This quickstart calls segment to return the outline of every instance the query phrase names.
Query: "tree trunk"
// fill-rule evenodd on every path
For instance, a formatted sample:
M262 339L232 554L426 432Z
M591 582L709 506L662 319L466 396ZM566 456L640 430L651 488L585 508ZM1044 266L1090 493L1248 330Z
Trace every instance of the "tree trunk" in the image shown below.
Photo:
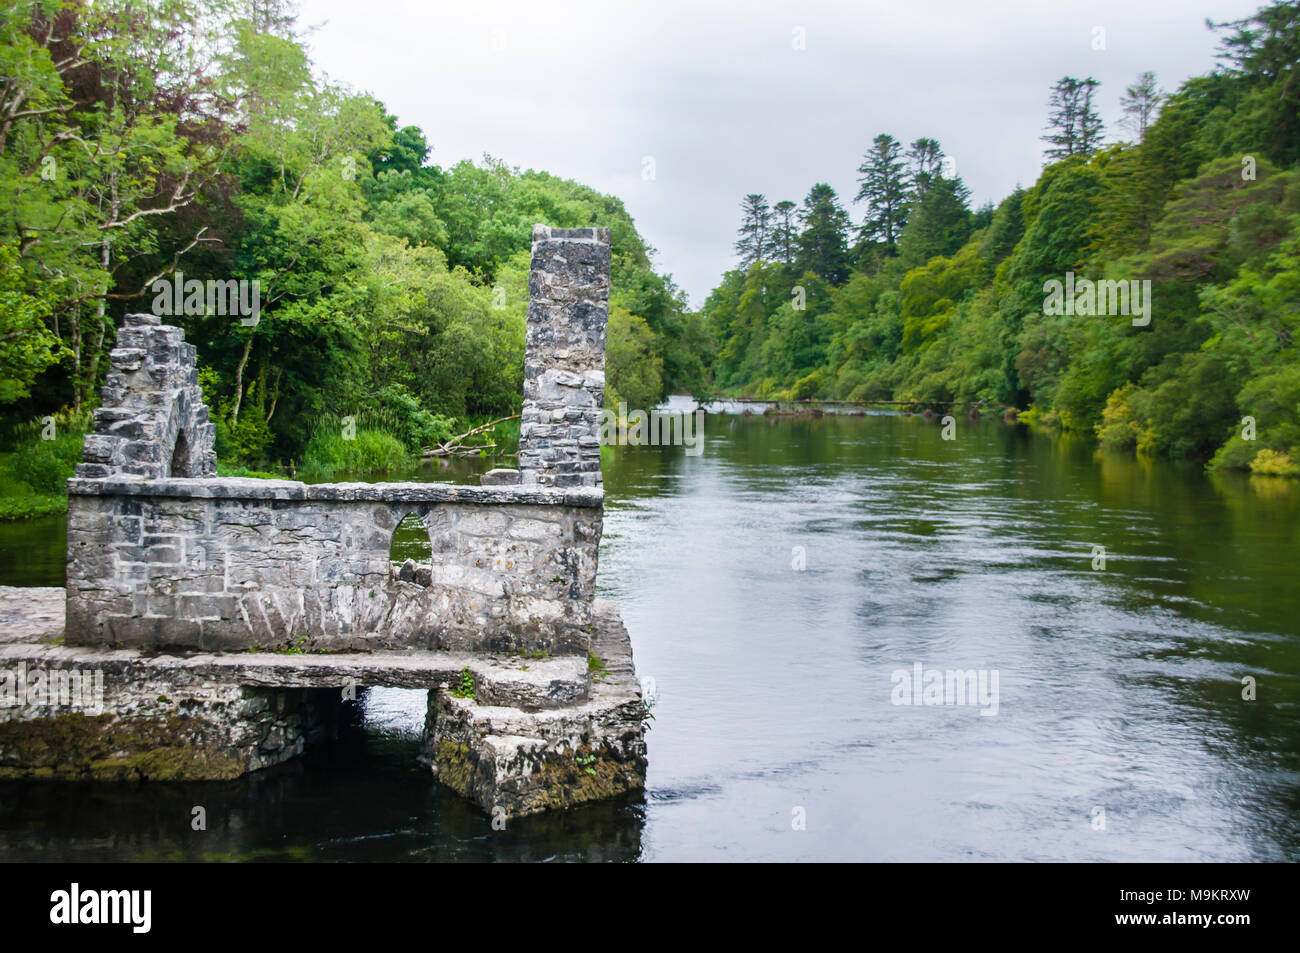
M74 393L73 395L74 411L80 413L82 406L81 348L81 338L80 303L71 309L69 316L71 327L73 362L72 380Z
M270 407L266 415L265 422L269 425L276 408L280 391L280 384L282 379L283 367L276 367L273 382L271 386L271 398Z
M249 358L253 341L252 334L246 340L244 350L236 370L234 403L231 414L231 423L232 427L237 423L243 392L243 373Z
M95 347L89 359L89 367L88 378L84 385L84 397L87 401L90 398L97 380L98 367L106 334L107 319L106 314L106 299L100 296L96 307L97 329ZM111 260L111 246L106 240L101 245L101 266L107 276ZM84 399L79 393L77 400L77 408L79 411ZM108 290L106 285L105 294Z
M111 243L107 238L100 244L100 263L104 276L104 289L96 304L97 331L94 351L89 357L89 372L86 380L77 379L75 387L77 392L75 400L76 410L80 411L84 403L89 400L96 383L100 358L106 333L106 297L111 287ZM121 201L118 190L118 173L114 169L109 178L110 192L110 221L115 221L120 211Z

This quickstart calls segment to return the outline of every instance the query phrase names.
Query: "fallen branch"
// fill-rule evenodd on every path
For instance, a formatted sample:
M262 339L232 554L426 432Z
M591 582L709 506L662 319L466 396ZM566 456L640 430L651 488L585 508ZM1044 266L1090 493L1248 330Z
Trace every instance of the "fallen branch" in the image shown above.
M488 422L459 435L452 437L437 447L426 447L422 449L422 458L427 458L445 456L472 456L483 450L495 449L496 444L478 445L466 447L462 445L465 440L482 433L505 421L519 419L520 414L515 414Z

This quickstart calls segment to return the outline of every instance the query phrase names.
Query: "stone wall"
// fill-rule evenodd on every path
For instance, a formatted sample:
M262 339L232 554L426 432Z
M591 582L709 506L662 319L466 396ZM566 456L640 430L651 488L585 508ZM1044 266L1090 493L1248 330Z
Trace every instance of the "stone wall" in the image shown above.
M75 472L79 478L101 478L116 474L130 474L148 478L213 476L216 472L215 433L199 387L194 346L184 343L184 333L178 328L161 325L157 316L129 313L118 333L102 395L102 406L94 411L95 430L84 439L83 460Z
M614 605L592 601L590 655L537 658L473 652L381 652L306 654L268 652L162 653L95 646L62 645L64 591L0 588L0 765L0 778L175 781L228 779L283 763L315 744L335 738L351 701L365 685L428 689L429 697L420 758L444 784L478 803L486 812L511 818L630 793L644 787L646 763L645 725L650 702L639 689L628 634Z
M174 667L159 669L145 659L76 659L68 650L50 650L26 663L6 658L0 681L19 673L34 681L37 674L52 683L59 674L82 680L85 705L60 704L52 695L45 703L12 707L0 701L0 779L149 780L226 780L285 762L303 753L308 745L327 742L337 736L341 693L335 688L289 688L245 686L208 677L205 672Z
M438 484L308 484L252 479L123 479L69 480L68 557L66 637L68 645L119 645L150 650L287 650L319 652L405 649L585 654L589 646L603 495L597 488L479 487ZM393 532L404 516L413 513L425 523L432 544L432 561L406 581L392 573L390 555Z
M524 391L519 450L521 483L559 486L600 485L600 419L604 401L604 363L610 280L610 236L607 228L562 229L536 225L533 234L529 305L527 320Z

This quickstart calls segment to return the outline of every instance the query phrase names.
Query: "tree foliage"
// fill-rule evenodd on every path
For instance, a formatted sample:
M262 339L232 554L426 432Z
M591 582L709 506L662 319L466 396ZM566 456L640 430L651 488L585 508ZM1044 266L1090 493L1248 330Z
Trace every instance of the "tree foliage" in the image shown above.
M342 416L353 416L410 448L447 433L451 418L509 414L520 405L531 227L539 221L559 227L606 226L612 231L615 362L608 375L611 389L653 406L670 391L699 389L703 376L704 331L670 278L653 270L651 250L618 199L543 172L516 169L490 156L441 168L422 129L400 124L378 101L321 78L312 68L286 0L29 0L9 4L0 18L0 413L24 420L70 406L94 406L123 313L150 309L154 279L188 278L257 282L261 293L258 320L209 313L171 317L197 346L223 458L251 464L298 459L313 440L324 448Z
M1045 154L1054 161L1078 155L1087 156L1099 147L1104 132L1103 123L1092 101L1100 82L1090 77L1081 80L1067 76L1060 79L1053 88L1049 102L1048 133L1042 138L1050 145Z

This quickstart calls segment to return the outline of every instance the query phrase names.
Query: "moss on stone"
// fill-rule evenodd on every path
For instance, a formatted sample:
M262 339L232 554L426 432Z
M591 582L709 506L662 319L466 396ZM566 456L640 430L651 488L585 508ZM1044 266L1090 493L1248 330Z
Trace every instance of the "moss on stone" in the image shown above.
M618 760L596 755L589 746L583 745L576 751L567 750L558 757L553 755L544 758L538 767L536 788L526 797L526 810L530 813L541 810L561 809L596 800L612 797L643 786L644 780L634 768Z
M163 781L230 780L244 774L244 766L240 759L226 751L218 749L173 746L144 751L123 757L107 759L90 764L90 774L94 780L140 780Z
M475 768L475 760L471 756L467 745L444 739L439 740L437 760L438 776L439 781L463 796L471 797L470 784Z
M77 713L44 718L0 722L0 778L123 780L227 780L241 775L246 769L240 757L220 745L205 744L199 734L203 728L193 720L174 717L163 719L122 719L114 715L88 715Z

